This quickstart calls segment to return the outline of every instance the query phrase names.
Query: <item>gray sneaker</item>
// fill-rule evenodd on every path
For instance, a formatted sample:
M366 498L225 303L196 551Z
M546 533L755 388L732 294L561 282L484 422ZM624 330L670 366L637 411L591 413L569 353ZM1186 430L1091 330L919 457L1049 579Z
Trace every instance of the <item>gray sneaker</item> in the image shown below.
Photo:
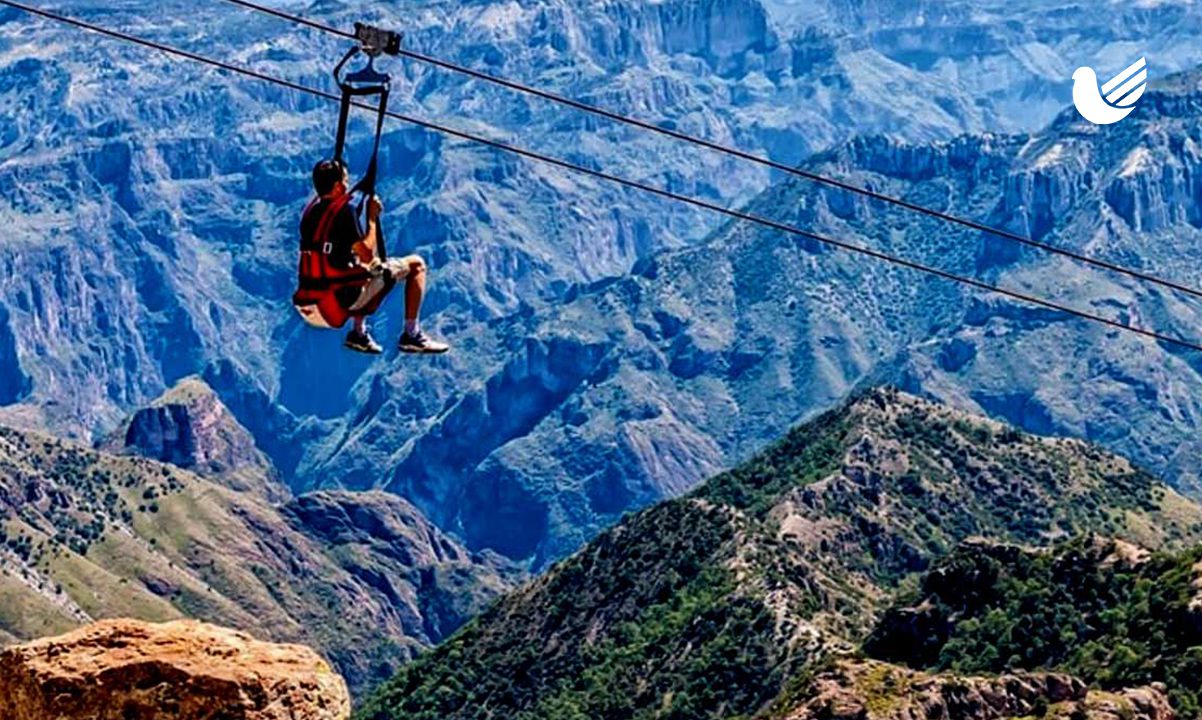
M420 354L439 354L447 352L450 347L446 344L431 339L420 331L414 334L403 333L397 346L401 352Z
M366 332L360 333L353 330L345 337L344 346L349 349L366 354L377 355L383 352L382 347Z

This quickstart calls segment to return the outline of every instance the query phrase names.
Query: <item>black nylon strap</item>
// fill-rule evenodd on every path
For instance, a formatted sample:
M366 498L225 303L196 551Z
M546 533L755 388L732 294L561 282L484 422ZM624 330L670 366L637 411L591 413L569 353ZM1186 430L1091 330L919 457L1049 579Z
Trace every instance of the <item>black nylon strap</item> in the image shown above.
M355 190L359 191L366 197L371 199L375 194L378 171L378 158L382 140L382 134L387 111L390 89L385 85L378 88L373 89L373 93L379 95L379 103L378 107L374 143L367 171L359 182L355 185ZM376 252L381 261L387 261L388 256L382 219L376 218Z
M361 51L357 46L347 51L336 66L333 72L334 79L342 92L340 112L335 148L334 159L345 166L343 158L345 147L345 141L348 128L350 106L354 94L351 88L340 80L342 70L346 63Z
M376 135L376 145L372 155L372 162L374 166L375 157L378 152L383 123L387 112L387 98L389 91L388 86L380 86L360 88L343 83L340 87L341 93L339 119L337 132L334 158L345 165L344 157L349 124L350 109L356 98L377 95L381 97L381 103L378 111ZM361 182L357 187L363 186Z
M377 244L376 249L377 255L382 262L386 262L388 259L388 255L385 240L385 232L383 227L382 218L377 218Z
M378 96L378 101L375 134L369 163L365 173L352 190L369 199L375 195L378 172L378 157L381 146L384 122L387 115L390 90L388 76L376 73L369 62L368 69L343 78L342 71L347 62L359 52L359 48L353 48L343 57L334 70L334 76L341 91L339 120L335 148L335 158L344 168L349 166L344 157L346 150L346 139L348 131L350 109L356 97ZM387 260L382 223L377 218L377 256L382 260ZM356 76L367 85L355 86Z
M379 101L373 149L367 171L356 187L369 195L374 195L378 171L378 157L381 144L384 123L387 113L387 109L390 91L387 86L383 86L378 89Z
M340 110L335 149L334 158L337 162L345 167L346 165L344 158L345 143L348 130L349 120L349 114L354 94L345 87L343 89L340 105Z

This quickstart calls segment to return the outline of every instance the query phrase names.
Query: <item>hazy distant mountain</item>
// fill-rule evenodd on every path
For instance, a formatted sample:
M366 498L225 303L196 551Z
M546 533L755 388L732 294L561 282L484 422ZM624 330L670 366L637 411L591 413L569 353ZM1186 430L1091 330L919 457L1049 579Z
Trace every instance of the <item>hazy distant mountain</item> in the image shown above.
M0 94L17 110L0 118L0 215L16 230L4 240L0 352L7 368L0 389L9 420L84 436L107 429L178 379L228 358L237 374L298 415L355 415L340 386L356 382L366 365L327 350L331 340L301 330L287 308L296 209L306 195L306 169L329 148L334 111L328 104L5 11L0 11ZM1053 13L1044 2L1009 3L985 13L952 4L945 14L923 13L909 3L825 4L811 23L782 23L756 1L638 3L549 1L532 4L426 2L404 8L290 5L290 9L339 26L364 16L404 28L412 47L791 162L857 133L888 132L919 141L963 132L1037 127L1068 101L1068 67L1113 52L1117 29L1132 23L1168 28L1143 49L1158 72L1200 61L1196 11L1174 4L1109 13ZM471 335L474 321L561 294L567 283L625 273L639 257L701 237L714 218L397 124L391 126L384 153L394 250L422 250L438 269L431 311L450 307L441 328L453 336ZM763 188L770 178L762 169L628 130L550 104L412 63L391 63L397 72L396 107L734 204ZM59 6L67 11L326 88L339 41L219 3L203 8L206 34L197 35L195 6L182 3L100 5L76 0ZM925 47L955 56L941 64L917 62ZM332 379L328 391L310 391L314 365ZM1076 15L1092 20L1068 33ZM366 123L355 126L360 150Z

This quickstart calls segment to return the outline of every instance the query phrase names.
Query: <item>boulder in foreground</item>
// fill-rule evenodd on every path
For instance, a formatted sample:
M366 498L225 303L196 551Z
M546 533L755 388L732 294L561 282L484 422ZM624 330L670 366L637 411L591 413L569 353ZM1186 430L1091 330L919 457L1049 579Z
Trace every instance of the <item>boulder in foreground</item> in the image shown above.
M105 620L63 635L9 648L0 654L0 718L30 720L145 720L168 717L178 720L221 718L225 720L343 720L350 715L350 701L345 683L318 654L304 646L263 643L245 634L192 620L153 624L129 620Z

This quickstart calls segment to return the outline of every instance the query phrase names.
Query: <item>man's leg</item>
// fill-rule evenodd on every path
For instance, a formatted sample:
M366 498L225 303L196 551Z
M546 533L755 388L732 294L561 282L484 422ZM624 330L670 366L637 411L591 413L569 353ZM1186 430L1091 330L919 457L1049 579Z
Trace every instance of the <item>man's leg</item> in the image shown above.
M446 344L433 340L425 335L420 329L420 312L427 286L427 266L421 257L415 255L392 261L397 266L394 272L394 277L405 279L405 329L399 342L399 349L405 352L431 354L443 353L449 349Z
M405 300L405 333L416 336L420 331L420 311L426 290L427 268L421 257L411 256L404 259L407 264L408 272L406 279Z

